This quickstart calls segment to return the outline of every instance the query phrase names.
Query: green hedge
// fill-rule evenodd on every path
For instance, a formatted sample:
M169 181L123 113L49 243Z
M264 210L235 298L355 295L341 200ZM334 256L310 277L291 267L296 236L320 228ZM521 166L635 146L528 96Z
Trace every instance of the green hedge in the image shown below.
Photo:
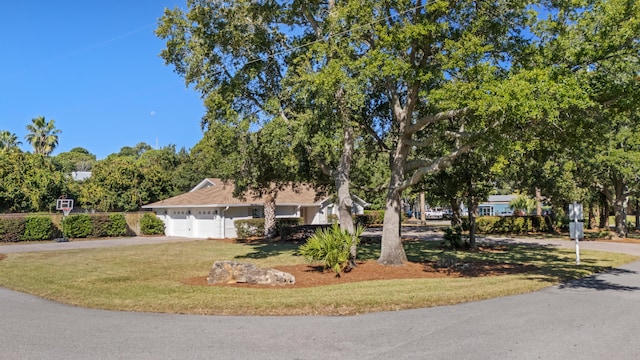
M0 242L15 242L22 241L22 237L25 229L25 223L26 221L24 217L14 217L10 218L0 218Z
M533 232L548 232L552 231L552 221L550 217L546 216L506 216L502 217L494 216L481 216L476 218L476 232L487 234L521 234ZM463 227L466 231L469 229L468 218L463 218Z
M51 216L43 215L16 215L18 216L0 217L0 242L36 241L41 240L53 240L54 238L62 236L62 230L54 222ZM63 218L64 226L64 236L71 238L102 237L117 237L126 235L128 227L125 215L121 213L113 213L109 214L75 214ZM154 226L161 228L160 233L164 233L164 225L161 220L153 216L152 222L160 222Z
M259 237L264 236L264 218L254 218L250 219L243 219L235 220L234 224L236 231L237 238L242 239L246 239L252 237Z
M68 216L63 219L63 232L66 237L71 238L84 238L88 237L93 234L93 226L91 217L87 214L77 214Z
M304 219L299 217L295 217L293 218L276 218L276 228L278 233L282 233L283 229L289 228L297 226L304 224Z
M363 214L354 215L354 225L357 226L359 225L365 227L372 225L382 225L384 221L384 214L385 214L384 210L365 210Z
M125 236L127 232L127 225L125 216L121 213L114 214L108 214L109 219L109 223L106 230L106 236L111 237L118 237Z
M264 236L264 218L254 218L250 219L241 219L233 221L236 229L237 238L242 239L246 239L252 237L260 237ZM303 224L305 219L296 217L294 218L276 218L276 232L281 235L283 232L288 233L289 229Z
M55 227L51 218L47 216L29 216L25 218L24 235L23 233L22 240L26 241L39 240L50 240L54 238Z
M153 213L145 213L140 220L140 230L142 234L147 235L163 235L165 232L165 227L164 222L160 219Z
M94 214L90 216L92 228L91 234L88 237L96 238L105 237L107 236L107 232L109 225L109 218L107 214Z
M110 214L91 214L92 232L90 236L94 238L109 237L115 237L124 236L126 233L127 226L124 214L120 213L114 213Z

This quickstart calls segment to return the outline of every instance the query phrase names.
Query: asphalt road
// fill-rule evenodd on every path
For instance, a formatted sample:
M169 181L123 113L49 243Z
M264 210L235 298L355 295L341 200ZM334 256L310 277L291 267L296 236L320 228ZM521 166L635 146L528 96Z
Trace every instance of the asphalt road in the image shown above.
M346 317L228 317L116 312L71 307L32 296L0 288L0 359L325 359L329 358L362 359L638 359L640 351L640 261L609 272L531 293L451 306L369 314ZM640 245L622 244L616 250L640 254ZM568 241L560 241L554 246L572 246ZM596 242L584 242L583 249ZM7 252L5 247L0 247L0 252Z

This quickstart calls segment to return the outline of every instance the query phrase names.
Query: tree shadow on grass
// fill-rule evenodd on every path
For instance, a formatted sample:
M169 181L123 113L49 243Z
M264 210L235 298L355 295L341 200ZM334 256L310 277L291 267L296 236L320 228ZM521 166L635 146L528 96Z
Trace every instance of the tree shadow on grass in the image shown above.
M236 259L263 259L297 251L300 244L296 242L284 242L280 241L276 242L260 241L253 241L249 242L243 242L252 249L247 254L235 256Z
M403 244L407 258L410 262L424 263L483 264L491 264L511 266L527 276L531 280L547 282L551 284L563 283L582 278L591 274L612 271L610 267L598 265L598 261L591 259L582 259L581 265L576 265L570 249L564 249L551 245L541 245L537 243L516 243L507 239L488 242L479 242L477 251L462 250L453 251L443 249L443 241L429 241L405 239ZM358 250L358 260L374 260L378 258L380 253L380 243L374 240L362 242ZM487 270L495 272L495 268L488 266Z

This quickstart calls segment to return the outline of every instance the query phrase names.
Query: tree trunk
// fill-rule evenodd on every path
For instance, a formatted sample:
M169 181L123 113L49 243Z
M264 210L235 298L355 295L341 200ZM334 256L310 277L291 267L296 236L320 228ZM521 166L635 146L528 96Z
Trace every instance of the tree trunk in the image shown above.
M264 225L264 234L265 238L270 239L274 238L276 235L276 210L275 212L276 204L275 197L271 194L266 194L264 202L264 214L265 218Z
M341 229L353 235L355 233L352 215L352 200L350 190L350 172L353 158L354 146L354 129L351 123L351 117L344 98L344 92L341 87L335 94L338 109L341 117L343 134L342 152L338 166L334 173L334 180L337 191L338 199L338 208L339 222ZM347 269L348 271L356 266L357 250L357 244L354 240L350 247L350 257Z
M602 229L609 230L609 196L607 196L606 191L607 190L603 190L600 194L601 206L600 215L599 228Z
M537 216L541 216L542 214L542 201L541 190L538 188L535 189L536 205L536 214Z
M450 206L452 211L451 220L451 226L457 226L462 224L462 220L460 212L460 206L458 200L459 199L453 199L451 200L450 201Z
M397 145L391 164L391 177L386 200L386 208L384 217L383 228L381 243L381 251L378 263L385 265L403 265L407 260L406 254L403 247L400 231L401 231L401 194L400 185L404 179L406 159L410 148L406 145L404 141L400 140Z
M425 195L423 191L421 192L420 193L420 208L419 210L420 214L420 218L421 224L425 224L426 223L425 204Z
M469 245L470 249L477 249L476 238L476 223L477 207L477 203L474 192L473 185L473 180L469 176L468 183L468 195L469 193L468 202L468 209L469 231Z
M595 229L597 228L597 224L596 220L597 216L597 211L596 205L592 201L589 205L588 220L588 228L591 229Z
M635 226L636 230L640 230L640 201L636 200L635 203Z
M476 243L476 223L477 211L477 207L471 204L471 202L470 201L470 206L468 210L469 232L469 245L470 249L476 249L477 244Z
M626 185L622 179L615 179L614 184L615 197L614 202L615 226L615 231L618 236L623 238L627 236L626 206L627 202Z
M403 265L407 260L406 255L401 241L400 230L401 219L400 214L400 193L395 188L390 187L387 197L386 208L384 218L382 239L381 242L381 254L377 262L384 265Z

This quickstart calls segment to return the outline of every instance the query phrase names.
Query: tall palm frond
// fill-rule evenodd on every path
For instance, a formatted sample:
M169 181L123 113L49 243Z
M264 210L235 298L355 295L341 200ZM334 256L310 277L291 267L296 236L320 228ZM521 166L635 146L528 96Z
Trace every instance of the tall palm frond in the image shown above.
M10 132L6 130L2 130L1 132L0 130L0 150L7 150L17 148L21 143L15 134Z
M55 120L46 121L44 116L40 116L32 119L32 123L26 126L28 133L25 138L32 146L35 154L49 155L55 148L58 144L58 135L62 131L55 128Z

